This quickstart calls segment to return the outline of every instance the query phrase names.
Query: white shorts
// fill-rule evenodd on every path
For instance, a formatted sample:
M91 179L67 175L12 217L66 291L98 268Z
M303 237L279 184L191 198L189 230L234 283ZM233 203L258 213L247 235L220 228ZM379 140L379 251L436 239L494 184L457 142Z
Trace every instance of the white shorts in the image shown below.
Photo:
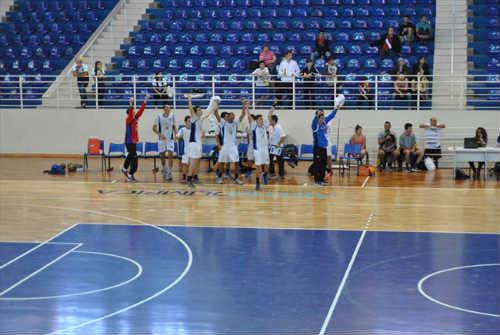
M264 165L268 165L270 161L269 151L266 147L265 149L257 150L254 149L253 152L254 153L255 165L259 166Z
M181 157L181 163L186 165L189 164L189 143L185 143L184 146L184 151Z
M202 143L192 142L188 144L188 155L189 159L200 159L202 156Z
M252 145L250 144L248 144L247 149L247 160L250 161L254 161L254 150Z
M158 143L158 149L160 153L167 152L167 151L174 152L174 140L170 139L165 139L167 140L159 140Z
M235 145L223 145L220 152L219 151L218 162L221 163L234 163L239 162L239 158L238 147Z

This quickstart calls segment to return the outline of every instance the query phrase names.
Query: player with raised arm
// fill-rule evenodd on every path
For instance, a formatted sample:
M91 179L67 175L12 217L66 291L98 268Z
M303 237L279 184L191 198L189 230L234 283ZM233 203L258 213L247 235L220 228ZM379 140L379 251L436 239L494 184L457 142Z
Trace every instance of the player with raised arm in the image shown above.
M200 106L193 106L192 101L192 96L188 94L187 96L190 115L190 123L191 125L188 150L189 164L189 170L187 178L187 183L190 187L194 187L194 183L199 182L198 175L200 164L200 160L202 156L202 139L203 135L202 124L204 119L205 119L213 113L218 110L218 106L220 99L216 99L212 98L211 100L210 107L214 103L209 112L204 115Z
M142 115L145 109L147 102L149 98L149 93L145 98L139 109L136 113L134 109L134 100L132 97L129 101L129 105L126 111L127 115L126 122L125 143L128 153L123 166L121 170L129 182L136 182L134 175L138 168L138 161L136 147L139 138L138 135L138 120Z
M238 120L235 120L235 115L231 112L226 114L224 118L221 119L216 138L219 154L216 170L216 182L219 184L223 184L221 170L223 170L225 164L230 163L230 170L233 174L231 178L234 184L244 184L237 178L239 177L238 172L239 155L237 141L237 132L239 125L244 118L248 110L249 104L247 101L242 101L242 110Z
M180 171L182 175L181 182L186 182L186 178L188 174L189 170L189 144L190 140L191 122L191 118L188 114L184 119L185 123L185 126L180 128L176 135L176 139L179 144L181 140L184 145L182 154L181 158Z

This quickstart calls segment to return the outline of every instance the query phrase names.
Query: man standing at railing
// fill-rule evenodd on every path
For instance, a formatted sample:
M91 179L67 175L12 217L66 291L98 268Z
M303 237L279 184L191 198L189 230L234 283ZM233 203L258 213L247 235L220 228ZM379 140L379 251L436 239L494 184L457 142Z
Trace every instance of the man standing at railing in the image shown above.
M277 92L276 97L285 100L285 99L289 101L288 104L290 105L293 98L293 83L295 79L300 73L300 69L297 63L293 58L292 51L287 51L283 59L278 68L278 74L280 78L280 84Z
M77 78L77 84L80 96L81 101L80 102L82 108L86 108L87 102L87 94L86 90L89 83L89 70L88 65L83 63L81 56L76 61L72 68L72 72L73 76Z

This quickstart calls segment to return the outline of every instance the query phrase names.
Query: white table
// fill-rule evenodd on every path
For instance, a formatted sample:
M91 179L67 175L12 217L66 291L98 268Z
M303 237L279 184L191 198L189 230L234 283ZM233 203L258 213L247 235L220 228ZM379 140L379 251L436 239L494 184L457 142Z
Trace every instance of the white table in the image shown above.
M475 149L467 149L460 147L450 150L455 153L454 168L454 174L455 174L458 162L485 162L484 167L485 172L484 175L484 179L486 179L488 162L500 162L500 148L490 147L483 147Z

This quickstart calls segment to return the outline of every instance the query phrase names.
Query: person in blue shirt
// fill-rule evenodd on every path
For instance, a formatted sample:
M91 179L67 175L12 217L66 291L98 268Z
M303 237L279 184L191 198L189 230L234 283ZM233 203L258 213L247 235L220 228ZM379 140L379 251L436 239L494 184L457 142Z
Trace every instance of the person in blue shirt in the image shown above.
M422 16L420 21L416 25L416 32L417 40L422 43L425 43L429 41L432 37L432 28L430 23L426 16L424 16L426 15Z
M313 162L312 171L315 184L319 186L327 186L328 184L324 180L327 163L328 142L328 131L327 127L328 123L332 121L336 115L340 107L338 105L332 112L325 116L324 110L320 109L316 111L311 126L313 138Z

